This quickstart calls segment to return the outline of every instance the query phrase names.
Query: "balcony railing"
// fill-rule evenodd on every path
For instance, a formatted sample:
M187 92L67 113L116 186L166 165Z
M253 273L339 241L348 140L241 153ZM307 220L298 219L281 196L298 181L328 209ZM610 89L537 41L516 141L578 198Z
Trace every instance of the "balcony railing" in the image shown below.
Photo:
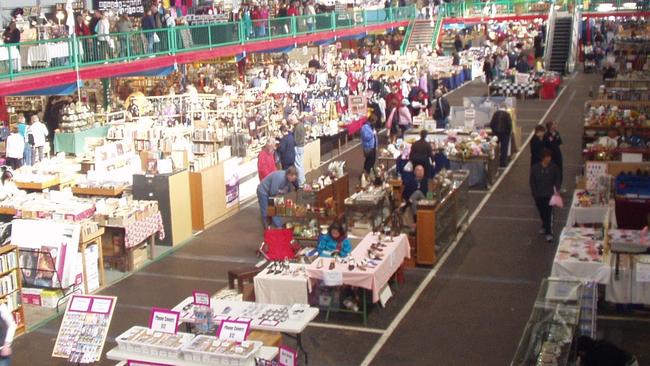
M415 18L415 6L395 8L370 10L354 10L293 17L274 18L263 21L243 21L184 26L152 30L142 30L126 33L112 33L105 35L84 36L0 45L0 80L64 70L72 70L86 66L116 63L163 55L168 55L232 45L294 37L309 34L323 33L343 29L404 21Z

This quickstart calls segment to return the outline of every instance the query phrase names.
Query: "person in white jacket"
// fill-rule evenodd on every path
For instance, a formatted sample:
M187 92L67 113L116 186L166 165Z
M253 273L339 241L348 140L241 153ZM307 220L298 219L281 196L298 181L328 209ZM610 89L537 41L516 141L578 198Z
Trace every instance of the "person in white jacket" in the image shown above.
M32 151L32 155L34 163L39 162L43 160L44 153L44 149L46 144L46 138L49 133L47 127L42 123L37 115L33 115L31 118L31 123L28 129L28 140L30 144L32 144L33 149Z
M7 163L13 170L20 168L22 165L23 156L25 144L25 138L18 132L18 128L16 126L12 126L10 135L7 137L6 144L6 153Z

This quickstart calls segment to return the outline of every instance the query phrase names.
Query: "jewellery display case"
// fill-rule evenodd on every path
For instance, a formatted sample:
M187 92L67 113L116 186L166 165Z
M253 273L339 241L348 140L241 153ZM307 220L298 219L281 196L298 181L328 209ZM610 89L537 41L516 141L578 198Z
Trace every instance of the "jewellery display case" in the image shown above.
M525 329L514 358L510 366L531 365L572 365L576 358L575 339L579 333L584 287L580 281L563 280L550 278L543 280L535 302L533 310Z

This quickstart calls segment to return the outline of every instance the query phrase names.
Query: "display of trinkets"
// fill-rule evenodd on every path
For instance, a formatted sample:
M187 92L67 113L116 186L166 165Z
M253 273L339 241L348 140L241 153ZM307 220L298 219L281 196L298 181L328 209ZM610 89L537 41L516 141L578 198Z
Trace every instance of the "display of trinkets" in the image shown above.
M59 128L62 132L78 132L89 128L93 126L95 122L95 118L94 115L87 106L80 103L71 103L71 104L63 108L62 112L61 121Z
M186 333L166 333L149 329L141 326L134 326L116 338L118 349L128 352L158 355L165 357L180 357L181 349L193 339L194 335Z
M209 364L222 364L239 365L244 363L239 361L246 360L254 355L262 345L262 342L256 341L235 342L226 340L222 340L212 336L201 335L194 338L188 345L183 348L184 359Z

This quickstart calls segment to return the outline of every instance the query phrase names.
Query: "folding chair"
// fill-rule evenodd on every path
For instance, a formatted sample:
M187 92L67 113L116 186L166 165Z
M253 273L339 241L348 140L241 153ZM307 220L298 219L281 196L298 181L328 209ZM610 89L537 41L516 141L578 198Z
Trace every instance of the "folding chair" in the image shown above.
M262 255L267 261L281 261L287 259L292 260L297 258L300 246L293 238L293 229L266 229L264 233L264 240L258 250L258 255Z

